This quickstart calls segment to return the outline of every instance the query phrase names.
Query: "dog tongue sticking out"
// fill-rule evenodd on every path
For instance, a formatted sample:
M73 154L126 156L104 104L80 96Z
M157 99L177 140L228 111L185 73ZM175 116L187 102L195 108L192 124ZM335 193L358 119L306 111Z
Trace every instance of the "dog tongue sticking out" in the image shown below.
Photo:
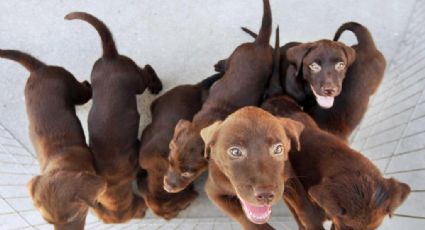
M250 221L256 224L263 224L267 222L270 217L272 209L272 205L267 205L259 206L253 205L240 199L242 206L246 216L247 216Z
M334 101L334 97L330 96L321 96L315 92L314 88L311 86L312 91L316 98L316 100L320 107L327 109L331 108L333 105Z

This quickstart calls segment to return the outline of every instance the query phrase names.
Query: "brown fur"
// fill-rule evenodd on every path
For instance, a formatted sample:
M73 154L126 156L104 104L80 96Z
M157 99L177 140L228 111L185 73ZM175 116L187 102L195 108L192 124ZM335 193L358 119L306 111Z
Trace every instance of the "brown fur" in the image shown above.
M140 178L139 182L140 192L145 200L147 205L155 214L168 220L177 216L179 212L187 207L198 195L192 188L188 188L178 193L169 193L164 190L163 178L166 173L168 168L169 144L173 136L174 128L180 119L191 120L195 114L201 109L203 101L203 96L207 94L210 87L215 81L221 77L221 74L216 74L195 85L183 85L175 87L158 98L151 105L152 121L143 131L141 142L141 148L139 152L139 164L148 174Z
M201 135L206 145L205 154L209 159L209 176L205 187L208 197L227 214L242 225L246 229L272 229L266 222L270 216L260 219L252 219L243 206L242 201L255 205L273 205L282 198L284 187L284 182L287 178L285 171L285 163L289 150L298 146L299 136L303 129L301 124L290 119L278 118L259 108L253 107L245 107L230 115L223 121L219 121L202 130ZM236 147L244 153L239 157L232 156L228 151ZM277 144L284 148L279 154L274 153Z
M201 111L196 114L192 122L183 120L179 121L176 126L173 138L170 144L171 149L170 156L170 166L167 174L165 177L165 186L169 188L169 192L178 192L199 176L201 172L207 169L208 162L202 155L204 144L199 134L200 130L218 120L222 120L228 115L242 107L250 105L257 105L261 102L262 96L271 73L272 67L272 49L268 43L270 38L272 22L270 5L268 0L263 0L264 7L264 11L262 24L258 38L252 43L245 43L236 48L226 63L225 72L224 76L211 87L209 95L202 107ZM194 173L189 177L183 177L182 175L188 167Z
M334 40L338 40L341 34L346 30L352 31L357 36L358 44L351 47L356 51L356 60L349 68L342 87L342 92L339 96L335 98L335 102L332 108L325 110L316 105L310 108L304 109L309 113L322 129L326 130L344 139L348 139L349 136L361 121L367 109L370 96L374 94L383 78L386 64L385 58L376 47L372 37L367 28L357 23L351 22L341 26L336 33Z
M79 83L73 75L63 68L55 66L48 66L27 54L11 50L0 50L0 57L11 59L20 63L31 72L25 87L25 97L27 113L29 121L29 134L34 147L37 153L40 164L40 175L33 178L28 184L29 193L35 206L39 210L46 221L54 225L56 229L84 229L85 220L89 206L95 206L98 195L105 190L106 184L103 179L95 175L93 157L86 143L83 130L75 112L75 105L85 104L91 97L91 88L88 82Z
M133 195L131 184L137 172L137 162L139 146L139 142L137 138L139 125L139 114L137 110L136 94L142 94L147 87L153 93L157 93L162 89L162 85L151 66L147 65L142 69L128 57L118 54L110 31L101 21L89 14L78 12L68 14L65 18L69 20L76 19L83 20L94 26L102 39L103 55L94 65L91 77L93 88L93 105L90 111L88 122L90 145L94 155L96 168L100 174L108 181L107 191L98 199L101 207L94 209L96 213L105 223L123 223L133 218L140 218L144 216L146 208L143 200Z
M304 124L305 129L300 138L301 146L301 151L290 151L289 156L293 169L308 195L308 199L321 210L319 215L323 221L330 218L334 225L334 229L365 230L377 229L386 215L392 215L397 207L401 205L410 192L409 186L394 179L385 179L375 165L360 153L351 149L339 138L320 129L311 117L302 111L294 101L287 96L271 98L263 104L263 108L277 116L291 118ZM297 213L303 213L303 206L299 203L297 207L292 205L291 210L295 210L294 216L297 217Z
M265 93L265 97L275 96L280 92L280 88L284 89L286 93L298 101L303 106L308 106L317 105L312 89L313 87L317 93L322 96L329 96L336 97L341 93L343 80L348 67L354 62L356 55L355 50L339 42L324 39L318 41L307 43L291 42L286 44L280 48L280 76L276 75L271 78L268 89ZM309 69L309 65L314 62L318 62L321 66L322 70L318 73L314 73ZM217 72L223 72L225 69L225 64L227 60L220 60L214 67ZM346 64L346 68L341 71L335 70L335 64L342 61ZM257 34L244 27L240 27L243 31L256 38Z

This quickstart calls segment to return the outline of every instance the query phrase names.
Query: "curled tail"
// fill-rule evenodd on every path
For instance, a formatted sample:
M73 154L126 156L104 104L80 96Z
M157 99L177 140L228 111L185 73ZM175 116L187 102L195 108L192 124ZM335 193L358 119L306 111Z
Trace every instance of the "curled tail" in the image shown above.
M14 50L0 50L0 57L3 58L9 59L15 61L19 63L23 66L29 71L31 72L40 68L46 66L44 63L38 60L32 56L26 53Z
M348 30L354 33L357 39L359 48L376 48L375 44L371 35L368 29L362 25L358 23L354 22L348 22L339 27L339 28L335 34L333 41L338 41L342 33L346 30Z
M93 26L97 31L102 41L103 53L103 57L107 57L112 58L117 56L118 54L113 38L112 34L106 25L101 21L95 17L87 13L81 12L72 12L65 16L65 19L70 20L79 19L87 22Z
M270 38L272 30L272 15L269 0L263 0L263 15L262 24L258 35L255 41L256 44L263 45L268 45L269 43Z
M209 89L212 85L224 75L223 73L219 73L215 74L207 78L196 84L197 85L205 89Z

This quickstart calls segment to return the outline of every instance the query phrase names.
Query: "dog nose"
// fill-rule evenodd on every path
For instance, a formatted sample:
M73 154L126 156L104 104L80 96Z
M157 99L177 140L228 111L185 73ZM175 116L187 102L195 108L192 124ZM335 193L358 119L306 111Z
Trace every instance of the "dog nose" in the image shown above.
M264 202L268 203L269 202L274 198L275 194L274 190L275 188L275 186L271 185L263 185L261 186L256 186L254 190L254 194L256 198L259 202Z
M274 197L274 193L272 192L263 192L265 193L261 193L256 195L256 199L261 202L270 202Z
M336 87L326 86L322 86L321 88L323 93L327 96L333 96L336 92L337 91Z

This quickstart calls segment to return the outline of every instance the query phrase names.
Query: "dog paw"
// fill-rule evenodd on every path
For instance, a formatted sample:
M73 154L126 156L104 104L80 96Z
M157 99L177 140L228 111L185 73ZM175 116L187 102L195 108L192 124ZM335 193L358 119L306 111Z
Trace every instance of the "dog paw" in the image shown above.
M219 73L223 73L225 72L226 64L226 60L221 60L217 62L214 66L214 70Z
M146 65L143 69L145 72L149 77L150 78L148 86L149 91L153 94L158 94L163 88L162 82L161 81L157 75L154 69L150 65Z

